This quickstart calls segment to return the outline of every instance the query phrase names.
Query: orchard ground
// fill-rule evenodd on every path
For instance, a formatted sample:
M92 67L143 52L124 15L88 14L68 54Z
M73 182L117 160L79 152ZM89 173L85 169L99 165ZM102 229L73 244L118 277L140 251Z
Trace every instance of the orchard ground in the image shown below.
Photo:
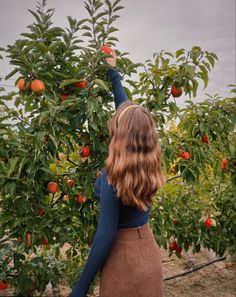
M232 297L236 296L236 261L230 257L227 256L226 260L214 263L190 274L172 279L164 282L164 297L203 297L207 296ZM188 256L183 254L183 258L180 259L173 255L169 257L168 253L165 249L161 249L164 272L164 277L176 275L184 271L190 270L190 264L200 265L208 262L216 258L215 253L212 252L206 249L202 249L199 254L193 254L188 251ZM49 297L53 296L58 297L67 297L71 290L67 285L67 280L63 279L59 288L59 290L53 290L53 292L49 290L42 297ZM12 290L10 289L0 292L0 296L12 296ZM94 292L94 294L89 297L99 297L99 288L97 287ZM65 252L68 249L69 245L65 244L61 250L63 256Z

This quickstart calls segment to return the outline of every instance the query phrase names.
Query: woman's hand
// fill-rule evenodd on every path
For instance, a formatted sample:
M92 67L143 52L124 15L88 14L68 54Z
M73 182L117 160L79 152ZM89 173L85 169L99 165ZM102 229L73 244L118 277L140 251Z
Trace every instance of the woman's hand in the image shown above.
M113 56L110 58L105 58L105 61L110 65L115 68L116 66L116 54L114 50L112 49L111 55Z

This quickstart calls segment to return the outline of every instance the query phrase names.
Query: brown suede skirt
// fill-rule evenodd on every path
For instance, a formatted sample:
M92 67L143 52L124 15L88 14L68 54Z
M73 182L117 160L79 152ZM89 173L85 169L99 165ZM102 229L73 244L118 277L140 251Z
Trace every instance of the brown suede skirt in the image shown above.
M149 223L144 225L139 227L132 228L118 229L118 234L114 244L105 262L100 271L100 297L163 297L163 272L160 249L155 239Z

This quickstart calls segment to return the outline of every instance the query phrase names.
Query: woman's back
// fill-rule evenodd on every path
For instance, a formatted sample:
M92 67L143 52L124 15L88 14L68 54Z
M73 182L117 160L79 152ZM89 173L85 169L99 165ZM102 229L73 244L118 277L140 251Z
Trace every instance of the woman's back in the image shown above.
M118 228L130 228L140 226L148 222L149 215L151 208L151 204L149 207L147 211L142 211L135 207L127 205L124 205L121 199L119 199L119 215ZM100 193L101 181L101 177L102 176L98 177L94 184L94 193L97 199L100 201ZM105 169L102 169L102 174L107 178ZM115 189L113 188L115 193L116 193ZM117 195L115 199L118 199ZM112 200L115 197L111 197Z

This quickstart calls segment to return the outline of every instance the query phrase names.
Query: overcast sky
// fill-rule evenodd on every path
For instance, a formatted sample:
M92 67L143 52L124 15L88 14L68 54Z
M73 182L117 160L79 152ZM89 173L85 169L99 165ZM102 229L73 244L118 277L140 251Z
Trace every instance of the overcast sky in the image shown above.
M235 83L235 0L123 0L122 4L126 8L118 13L122 16L115 24L120 30L116 35L119 39L118 47L122 51L129 51L131 59L135 62L143 62L147 59L151 58L152 54L163 49L170 51L174 51L181 48L191 49L192 46L197 45L206 50L215 52L219 56L219 61L210 75L210 82L208 88L199 93L198 99L203 99L205 93L213 94L218 93L222 96L228 95L228 89L226 86L231 83ZM0 47L4 47L8 44L13 44L22 32L27 32L26 26L33 22L33 17L26 9L35 9L36 0L0 0ZM78 0L47 0L48 7L56 9L54 16L54 24L57 26L67 26L67 21L66 16L70 15L75 18L80 19L88 16L84 7L84 1ZM4 77L11 69L6 59L0 63L0 77ZM14 85L14 80L9 81L1 81L0 85Z

